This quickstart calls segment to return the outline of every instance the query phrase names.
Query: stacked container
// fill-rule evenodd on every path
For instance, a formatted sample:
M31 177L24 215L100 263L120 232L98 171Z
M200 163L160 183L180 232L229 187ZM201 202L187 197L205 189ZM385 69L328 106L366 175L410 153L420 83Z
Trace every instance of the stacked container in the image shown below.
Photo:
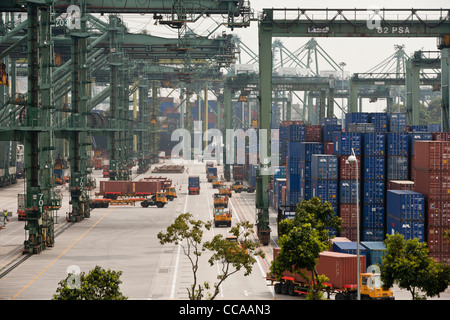
M410 168L410 180L414 180L415 176L414 161L414 157L415 151L414 149L415 141L432 141L433 137L432 133L428 132L409 132L408 135L408 151L410 162L409 164ZM415 126L411 126L412 129Z
M348 131L349 127L350 124L359 123L357 124L369 123L369 113L361 112L357 112L353 113L347 113L345 119L345 130Z
M423 193L425 197L426 202L427 240L430 256L438 260L442 260L448 264L450 263L450 246L448 241L443 237L444 231L450 229L450 141L416 141L414 146L415 152L415 156L414 160L416 176L415 181L415 191Z
M337 156L333 155L313 154L311 157L311 183L312 197L320 197L324 203L326 200L335 206L337 205L338 191L337 181L338 179L338 160Z
M301 165L300 150L301 145L305 140L305 126L300 124L290 124L288 127L288 154L286 160L286 204L291 205L295 205L299 202L300 198L300 163Z
M408 134L405 132L390 132L386 134L387 146L387 180L409 180L408 157Z
M387 215L387 234L393 234L398 233L403 235L406 240L417 238L421 242L425 240L425 217L424 212L425 203L423 194L414 191L406 190L388 190L387 195L387 203L386 207Z
M384 240L385 213L384 201L385 197L385 174L386 162L385 158L386 152L386 144L385 133L367 133L363 135L363 179L362 188L363 192L362 201L362 210L361 220L362 232L361 236L364 241L380 241Z
M323 153L323 147L322 143L318 142L302 142L300 146L300 157L301 161L300 166L300 200L309 200L312 196L312 165L311 163L313 155L318 154L318 155Z

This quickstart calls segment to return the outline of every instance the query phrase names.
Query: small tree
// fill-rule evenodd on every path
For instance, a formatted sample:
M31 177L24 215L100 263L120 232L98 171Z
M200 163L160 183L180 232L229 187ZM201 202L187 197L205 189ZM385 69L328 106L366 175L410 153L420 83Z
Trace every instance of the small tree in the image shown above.
M403 235L397 234L392 235L388 235L385 241L387 252L382 261L381 278L385 288L389 288L395 283L401 288L408 290L411 294L413 300L420 299L426 299L427 296L435 296L442 292L448 287L450 279L450 267L444 265L436 262L428 256L428 251L427 244L423 242L419 242L418 239L410 239L405 241ZM419 295L421 291L425 294L423 296Z
M219 282L213 285L214 291L212 294L208 293L208 299L213 300L219 292L220 285L233 274L244 268L246 270L245 277L251 273L253 264L256 262L254 256L258 255L262 256L264 255L256 250L257 245L248 239L249 235L253 232L253 226L247 222L242 222L231 228L231 233L237 241L230 241L221 235L216 235L211 241L203 242L202 238L204 229L210 230L212 223L192 219L191 213L184 213L177 217L172 225L167 228L167 232L161 232L157 235L162 245L169 243L179 244L191 263L193 274L193 284L187 289L190 300L201 300L204 296L205 292L211 288L209 282L199 283L198 277L199 265L199 258L205 250L210 250L212 254L208 261L212 266L216 262L222 263L222 273L217 276Z
M118 271L105 270L98 266L97 266L86 275L83 271L79 274L70 274L63 280L59 282L59 286L52 300L126 300L127 298L119 291L119 287L122 282L120 279L122 272Z
M341 220L336 215L329 201L322 204L320 198L315 197L308 201L302 201L297 205L295 218L291 220L285 220L280 223L281 237L279 238L280 250L275 260L272 261L271 270L277 277L281 277L285 270L301 275L312 285L308 299L322 299L321 291L323 282L327 281L325 277L321 277L317 274L316 267L320 253L321 252L328 249L331 243L330 238L329 229L340 230ZM306 276L309 271L312 277Z

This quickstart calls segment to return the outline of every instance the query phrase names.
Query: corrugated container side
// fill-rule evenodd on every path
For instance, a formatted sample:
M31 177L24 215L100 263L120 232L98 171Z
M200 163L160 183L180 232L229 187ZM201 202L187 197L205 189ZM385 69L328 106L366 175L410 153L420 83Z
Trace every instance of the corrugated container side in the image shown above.
M333 140L333 133L336 132L341 132L342 130L342 129L341 125L335 124L324 124L322 128L322 139L323 141L332 142Z
M305 141L305 125L293 124L288 127L288 139L291 141Z
M351 155L352 149L353 148L356 156L361 155L361 133L349 132L333 132L333 153L336 155Z
M415 180L414 191L421 193L428 198L438 198L448 200L450 199L450 176L448 171L432 171L416 169L415 172Z
M311 180L307 180L301 179L300 184L300 199L303 200L309 200L312 198L311 185Z
M384 198L385 186L384 181L380 180L365 180L363 186L364 204L384 204Z
M316 180L312 179L311 182L311 187L312 197L320 197L322 201L323 202L328 201L332 204L336 204L337 202L337 192L338 194L337 180Z
M385 157L379 156L367 156L363 157L363 179L368 180L384 180L385 178Z
M312 142L321 142L322 140L322 126L320 125L305 125L305 141Z
M365 228L384 228L385 222L385 209L383 205L370 205L366 204L363 206L362 215L362 227Z
M407 156L408 154L408 136L406 132L390 132L386 134L387 140L386 149L387 147L387 153L385 153L389 156Z
M359 180L361 179L361 173L362 169L361 158L360 156L356 156L358 165L358 174L356 178L356 165L353 163L347 163L348 157L350 156L341 156L339 161L340 163L340 170L339 178L342 180L348 180L355 179L355 178Z
M414 191L414 181L408 180L388 180L387 183L387 189L390 190L409 190Z
M366 156L384 156L385 154L385 147L386 143L385 138L385 134L376 132L374 133L366 133L362 135L363 143L363 154Z
M348 130L349 126L349 124L354 123L369 123L369 113L363 112L357 112L353 113L347 113L345 116L345 125L346 131Z
M450 141L415 141L415 147L414 164L416 169L435 170L450 170Z
M341 202L340 207L340 216L342 220L342 227L345 228L352 227L356 227L357 219L357 205L355 204L342 204Z
M431 141L433 140L433 136L432 133L426 132L412 132L408 133L408 152L410 155L414 155L415 150L414 152L415 141Z
M360 188L361 184L359 180L358 183L354 180L340 180L340 203L343 204L356 203L357 198L356 194L357 190L357 187Z
M385 255L386 255L387 251L387 249L384 243L380 241L364 241L360 243L366 250L366 257L367 267L371 265L382 265L382 260Z
M427 131L430 132L440 132L441 130L441 125L439 124L428 124L428 128Z
M406 113L389 113L388 116L388 131L393 132L405 132L406 130L407 122L407 118Z
M387 219L386 223L387 233L392 234L398 233L403 235L406 240L417 238L420 242L424 241L425 233L425 226L424 222L418 221L404 220L400 220L390 215L387 215Z
M386 113L370 113L369 116L369 122L375 124L375 131L378 132L387 132L388 130L388 118Z
M308 162L311 162L311 158L312 154L323 154L323 147L322 143L316 142L302 142L300 146L300 156L301 160Z
M383 241L385 237L385 235L384 228L364 228L362 231L362 239L360 240L367 241Z
M391 216L397 219L402 220L423 220L424 216L425 202L423 194L416 192L408 190L387 190L386 214Z
M307 180L311 180L312 175L311 174L311 166L312 166L310 162L302 161L300 163L300 179Z
M426 199L425 203L426 205L426 210L425 210L427 217L427 222L428 226L441 226L445 227L450 228L450 200L436 199Z
M333 252L338 252L357 255L357 243L353 241L349 242L343 241L345 242L334 242L333 245ZM366 255L366 250L361 244L359 245L360 255Z
M321 155L313 154L311 160L311 178L318 180L325 179L332 179L334 180L338 178L338 160L337 156L333 155Z
M291 191L300 191L300 175L298 174L289 174L286 179L286 184L287 188Z
M450 253L450 246L449 241L445 238L444 233L448 228L449 227L437 226L429 226L428 228L427 237L427 241L429 252L434 253Z
M408 157L400 156L388 156L387 159L387 179L390 180L407 180L409 177L409 166Z
M410 127L409 125L410 132L427 132L428 130L428 129L427 125L411 125Z

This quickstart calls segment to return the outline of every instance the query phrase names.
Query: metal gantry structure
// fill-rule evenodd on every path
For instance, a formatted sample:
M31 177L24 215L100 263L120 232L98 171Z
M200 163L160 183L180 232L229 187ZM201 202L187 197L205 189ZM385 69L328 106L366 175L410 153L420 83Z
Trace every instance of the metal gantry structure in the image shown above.
M176 88L183 82L180 65L184 66L186 53L189 52L189 63L207 69L216 70L200 80L205 84L216 76L220 68L234 62L234 49L229 37L206 38L194 36L188 37L181 48L179 39L167 39L146 35L129 33L117 13L151 14L158 23L180 28L205 16L218 15L226 18L224 25L232 29L249 26L249 2L240 0L218 1L128 1L96 0L86 1L64 0L12 0L2 2L0 10L4 15L27 12L27 20L9 28L3 28L0 40L1 58L11 59L12 79L16 78L16 60L20 59L27 64L28 91L18 103L11 100L0 101L9 115L10 121L0 129L0 139L4 141L19 141L24 144L26 181L26 236L23 253L38 253L54 244L53 212L60 207L59 199L55 196L53 170L55 162L56 138L68 141L68 157L70 165L70 200L71 210L68 214L68 220L74 222L90 217L90 191L94 186L90 173L89 160L93 134L106 135L109 139L110 179L130 180L130 163L136 154L140 159L140 169L144 172L157 153L157 134L160 129L155 117L158 98L157 93L158 87L165 86ZM97 123L91 113L94 107L109 96L110 106L104 123ZM129 117L129 98L135 91L139 91L139 118L134 120ZM96 96L91 96L92 79L110 84ZM133 152L133 135L137 135L139 150ZM93 14L110 14L108 22L103 21ZM56 27L58 19L68 15L62 27ZM152 90L152 105L148 106L148 93ZM164 70L160 67L163 63L167 65ZM197 78L192 84L200 82Z

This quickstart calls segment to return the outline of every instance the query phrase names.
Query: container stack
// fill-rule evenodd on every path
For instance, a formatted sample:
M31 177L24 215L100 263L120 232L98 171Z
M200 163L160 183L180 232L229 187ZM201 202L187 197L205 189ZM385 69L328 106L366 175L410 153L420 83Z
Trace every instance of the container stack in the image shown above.
M286 159L286 201L288 205L295 205L299 202L300 190L300 146L303 141L305 141L305 126L300 124L290 124L288 127L288 155Z
M408 151L410 162L409 161L410 171L410 180L414 180L415 176L414 161L414 157L415 151L414 149L415 141L429 141L433 140L433 136L432 133L428 132L419 132L413 131L415 132L409 132L408 135ZM411 128L415 129L415 126L411 126Z
M300 179L300 201L305 200L309 200L312 196L312 164L311 166L312 159L312 155L319 155L323 153L323 147L322 143L318 142L302 142L300 145Z
M422 193L425 197L426 201L427 239L429 252L432 257L450 264L450 247L449 243L443 236L445 230L450 229L450 141L416 141L414 146L415 152L415 156L414 160L416 177L415 178L415 191Z
M424 209L425 203L423 194L418 192L407 190L387 190L387 202L386 206L387 216L387 234L393 234L398 233L403 235L406 241L407 240L416 238L423 242L425 238L425 226Z
M335 209L335 213L337 211L338 189L338 160L337 156L333 155L313 154L311 157L311 185L312 197L320 197L323 202L327 201L331 203Z
M408 157L408 134L405 132L390 132L386 134L387 144L387 159L386 163L387 167L387 180L409 180Z

